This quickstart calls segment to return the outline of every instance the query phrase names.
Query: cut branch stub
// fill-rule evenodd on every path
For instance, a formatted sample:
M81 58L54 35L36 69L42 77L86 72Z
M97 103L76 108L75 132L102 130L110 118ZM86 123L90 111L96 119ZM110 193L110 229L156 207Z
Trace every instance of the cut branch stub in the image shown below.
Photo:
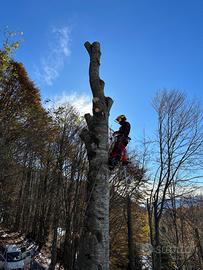
M89 76L90 81L90 85L92 90L93 97L97 97L102 98L104 97L104 82L100 79L99 74L100 58L101 54L100 49L100 44L97 42L95 42L91 44L89 42L85 42L84 47L85 45L86 50L87 50L90 57Z

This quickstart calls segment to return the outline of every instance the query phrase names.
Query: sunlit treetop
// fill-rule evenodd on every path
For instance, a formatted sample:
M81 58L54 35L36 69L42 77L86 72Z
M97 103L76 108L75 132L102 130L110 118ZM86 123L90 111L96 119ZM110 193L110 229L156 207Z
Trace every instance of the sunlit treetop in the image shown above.
M12 64L15 54L16 49L18 49L22 41L23 40L18 37L23 35L23 32L15 33L17 32L10 32L7 30L5 30L4 33L4 40L2 45L0 48L0 80L4 79L3 78L3 73L7 72L8 69ZM18 75L14 72L13 76L17 76ZM17 38L19 40L16 40L16 36Z

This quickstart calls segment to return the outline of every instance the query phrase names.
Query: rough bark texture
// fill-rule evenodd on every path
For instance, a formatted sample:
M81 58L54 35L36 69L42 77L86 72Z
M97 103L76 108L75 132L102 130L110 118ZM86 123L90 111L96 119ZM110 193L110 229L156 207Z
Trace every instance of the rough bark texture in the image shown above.
M195 228L195 233L197 241L197 245L199 253L198 252L199 256L199 260L201 267L203 264L203 249L200 236L198 228Z
M79 255L79 270L105 270L109 269L109 184L108 177L109 179L108 158L108 122L109 112L113 102L111 98L104 96L104 83L99 76L100 56L101 54L100 49L100 45L97 41L91 44L87 41L84 45L90 56L90 63L89 72L90 84L93 96L93 116L86 114L85 117L87 124L87 128L84 128L81 134L81 137L86 146L89 163L89 169L87 191L87 207L84 227Z

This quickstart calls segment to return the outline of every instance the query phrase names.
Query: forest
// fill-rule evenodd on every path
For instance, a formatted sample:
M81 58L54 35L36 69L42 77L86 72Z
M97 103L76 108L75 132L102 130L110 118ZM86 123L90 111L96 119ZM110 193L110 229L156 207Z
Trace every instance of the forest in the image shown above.
M153 138L145 138L138 144L128 148L130 163L125 174L122 166L118 166L112 171L108 170L108 155L109 139L108 118L114 97L109 98L104 96L104 83L99 76L100 43L85 43L84 54L88 53L90 57L90 81L93 97L93 117L89 114L83 116L70 104L58 106L54 105L42 104L39 90L29 76L23 64L15 61L14 53L20 43L7 41L0 48L0 227L7 231L20 233L38 244L40 252L51 259L47 269L118 270L151 270L199 270L203 269L203 197L200 191L202 181L203 147L203 111L198 101L191 100L182 92L178 90L163 89L157 92L151 103L157 118L157 125Z

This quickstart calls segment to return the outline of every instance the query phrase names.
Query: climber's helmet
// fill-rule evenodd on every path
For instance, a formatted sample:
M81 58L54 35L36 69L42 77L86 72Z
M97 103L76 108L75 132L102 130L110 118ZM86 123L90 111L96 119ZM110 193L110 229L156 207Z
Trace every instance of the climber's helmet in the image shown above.
M116 122L119 123L120 123L127 120L125 116L126 115L120 115L116 118Z

